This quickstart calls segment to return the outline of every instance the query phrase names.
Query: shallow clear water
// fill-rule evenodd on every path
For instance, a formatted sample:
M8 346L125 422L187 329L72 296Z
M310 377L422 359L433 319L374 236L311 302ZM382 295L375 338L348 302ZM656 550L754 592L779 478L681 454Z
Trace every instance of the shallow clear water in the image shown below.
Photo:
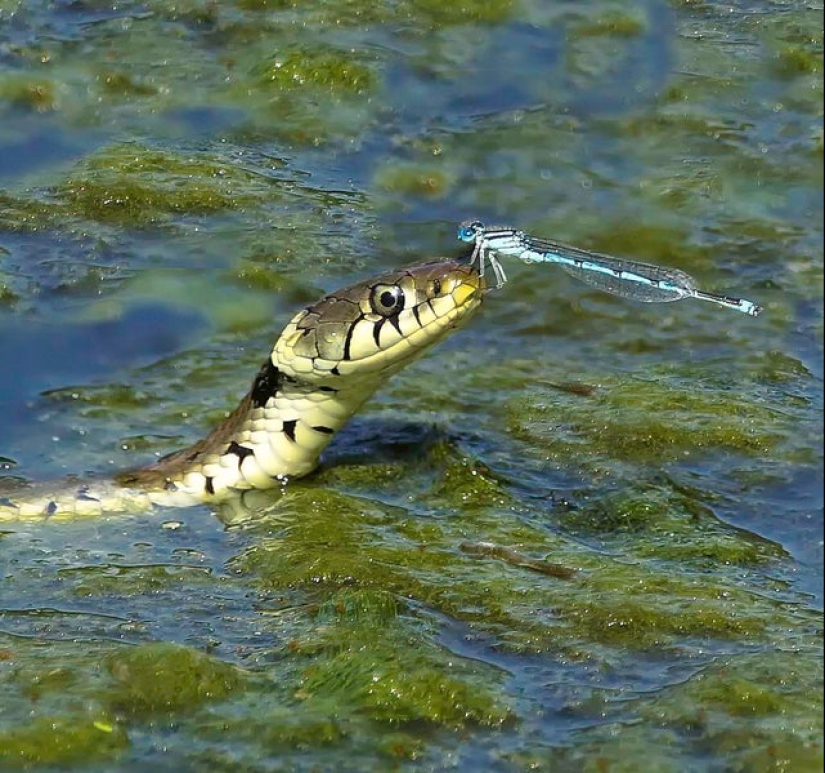
M5 477L27 481L106 472L150 460L196 439L235 405L291 313L324 292L401 264L464 253L454 229L466 217L515 224L531 233L688 271L706 289L752 298L766 307L756 319L697 302L643 306L600 294L550 266L507 264L509 279L467 328L396 377L334 442L319 473L255 504L245 518L201 508L74 521L4 522L0 534L0 765L110 770L447 769L538 770L822 770L823 438L823 117L821 4L678 2L356 2L17 3L0 1L0 463Z

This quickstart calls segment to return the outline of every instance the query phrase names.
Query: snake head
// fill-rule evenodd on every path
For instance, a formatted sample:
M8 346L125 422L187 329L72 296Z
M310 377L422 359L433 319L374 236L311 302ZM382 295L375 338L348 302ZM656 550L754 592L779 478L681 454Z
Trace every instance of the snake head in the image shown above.
M415 266L387 273L330 294L297 314L281 335L272 353L272 362L282 372L296 379L330 386L379 383L448 335L468 319L479 306L487 284L473 266L450 261Z

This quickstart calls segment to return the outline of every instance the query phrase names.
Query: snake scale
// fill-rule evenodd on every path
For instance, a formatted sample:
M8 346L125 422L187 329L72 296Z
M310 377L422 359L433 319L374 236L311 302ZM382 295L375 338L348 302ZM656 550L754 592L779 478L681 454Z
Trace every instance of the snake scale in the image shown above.
M205 438L146 467L127 470L108 480L33 485L0 494L0 520L82 515L143 509L154 505L173 506L223 502L246 491L270 489L314 471L329 441L387 379L466 322L478 308L488 286L473 266L452 261L440 261L389 272L330 294L296 314L282 332L247 393L236 409Z

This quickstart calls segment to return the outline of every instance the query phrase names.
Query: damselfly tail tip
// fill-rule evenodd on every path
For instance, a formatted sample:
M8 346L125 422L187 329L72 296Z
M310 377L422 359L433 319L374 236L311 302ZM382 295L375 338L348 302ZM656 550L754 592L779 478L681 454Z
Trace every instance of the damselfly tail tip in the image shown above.
M748 301L748 307L744 310L750 315L756 317L764 310L763 307L755 303Z
M763 311L763 307L749 300L745 299L731 298L733 299L725 299L729 301L729 303L724 305L729 305L733 308L754 317L758 316Z

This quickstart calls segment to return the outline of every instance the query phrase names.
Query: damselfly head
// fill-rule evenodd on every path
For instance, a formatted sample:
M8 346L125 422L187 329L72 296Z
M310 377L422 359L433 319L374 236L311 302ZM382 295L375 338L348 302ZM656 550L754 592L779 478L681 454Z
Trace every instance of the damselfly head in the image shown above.
M484 224L480 221L475 220L471 221L463 221L459 227L457 234L459 240L467 243L471 243L475 242L478 234L484 231Z

